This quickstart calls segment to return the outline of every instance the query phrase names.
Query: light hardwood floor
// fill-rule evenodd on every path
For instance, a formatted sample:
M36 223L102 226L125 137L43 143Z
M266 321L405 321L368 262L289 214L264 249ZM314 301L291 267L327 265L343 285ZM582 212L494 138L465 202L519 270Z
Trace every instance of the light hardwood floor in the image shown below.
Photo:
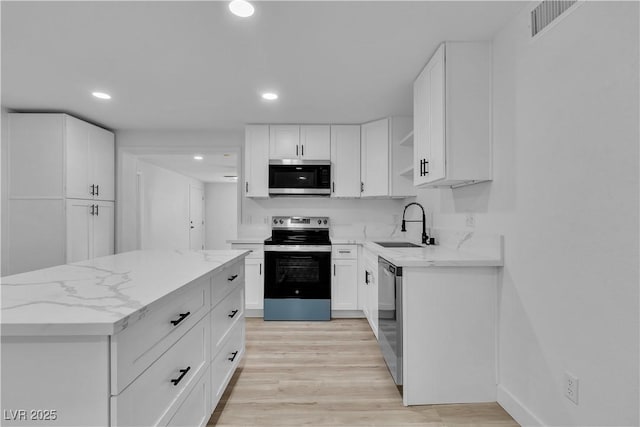
M265 322L261 319L248 318L246 325L246 355L207 425L221 426L425 426L487 426L514 427L519 425L496 403L416 406L403 407L401 397L387 369L374 336L365 319L339 319L328 322Z

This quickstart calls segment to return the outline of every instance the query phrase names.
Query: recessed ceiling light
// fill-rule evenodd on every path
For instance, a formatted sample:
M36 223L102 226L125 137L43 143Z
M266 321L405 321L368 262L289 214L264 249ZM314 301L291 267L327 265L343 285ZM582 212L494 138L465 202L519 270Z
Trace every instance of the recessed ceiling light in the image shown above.
M111 96L109 94L102 92L92 92L92 95L97 98L106 100L111 99Z
M243 18L252 16L254 13L254 8L248 1L244 0L234 0L229 3L229 8L231 12L235 15Z
M278 95L275 93L270 92L266 92L261 95L263 99L271 101L276 100L278 99Z
M203 156L199 155L196 155L192 158L195 160L203 160Z

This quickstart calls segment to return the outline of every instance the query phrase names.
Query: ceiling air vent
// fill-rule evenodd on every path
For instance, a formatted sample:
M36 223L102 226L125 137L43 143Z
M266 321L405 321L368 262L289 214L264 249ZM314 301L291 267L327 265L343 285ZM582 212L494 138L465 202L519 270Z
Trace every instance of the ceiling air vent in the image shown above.
M536 8L531 11L531 23L532 37L536 36L541 31L578 1L576 0L544 0Z

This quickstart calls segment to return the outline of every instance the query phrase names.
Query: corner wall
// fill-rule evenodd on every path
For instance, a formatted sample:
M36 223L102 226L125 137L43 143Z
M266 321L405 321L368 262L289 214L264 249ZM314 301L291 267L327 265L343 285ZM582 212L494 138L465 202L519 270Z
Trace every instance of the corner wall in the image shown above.
M638 2L583 2L533 42L530 38L528 8L494 38L493 87L494 181L454 190L422 190L417 198L435 211L435 226L465 228L468 213L474 216L477 231L496 232L505 235L505 264L499 282L499 402L523 425L584 426L588 425L629 426L639 425L639 248L639 123ZM564 371L579 377L579 406L563 396Z

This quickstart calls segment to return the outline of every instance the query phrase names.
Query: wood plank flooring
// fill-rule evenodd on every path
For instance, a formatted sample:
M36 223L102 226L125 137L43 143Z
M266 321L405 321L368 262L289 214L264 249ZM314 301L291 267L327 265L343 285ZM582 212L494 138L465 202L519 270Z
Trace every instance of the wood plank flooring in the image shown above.
M480 426L513 427L519 426L497 403L453 405L435 405L403 407L401 396L387 369L374 336L365 319L339 319L328 322L265 322L261 319L248 318L246 324L246 354L209 422L209 426L422 426Z

